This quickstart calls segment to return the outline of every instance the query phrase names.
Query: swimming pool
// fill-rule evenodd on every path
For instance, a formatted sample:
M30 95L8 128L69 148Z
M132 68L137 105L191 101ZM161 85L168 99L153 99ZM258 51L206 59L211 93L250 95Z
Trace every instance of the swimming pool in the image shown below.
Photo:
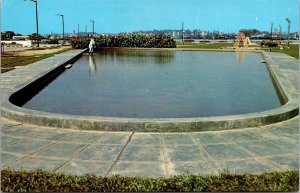
M181 118L235 115L259 112L279 107L281 106L279 98L276 93L266 65L261 63L262 57L261 53L245 52L179 51L111 49L104 49L91 56L84 55L75 62L71 68L65 71L23 105L24 108L54 113L78 115L109 117L134 118Z

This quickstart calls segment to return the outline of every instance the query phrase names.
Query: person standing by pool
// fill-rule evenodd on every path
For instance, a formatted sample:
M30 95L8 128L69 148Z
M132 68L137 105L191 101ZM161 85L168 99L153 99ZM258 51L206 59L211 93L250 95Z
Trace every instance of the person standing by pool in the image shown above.
M89 53L93 53L94 45L95 47L95 42L93 38L90 40L89 47Z

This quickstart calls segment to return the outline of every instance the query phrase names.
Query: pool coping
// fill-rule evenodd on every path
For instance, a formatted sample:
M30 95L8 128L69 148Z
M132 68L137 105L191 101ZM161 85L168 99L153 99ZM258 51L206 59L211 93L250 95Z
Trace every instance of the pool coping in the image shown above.
M84 130L113 131L157 132L182 132L205 131L214 131L245 128L261 126L275 123L287 120L296 116L299 114L298 87L299 73L298 60L285 54L251 49L209 49L174 49L165 49L163 50L196 51L247 51L261 53L266 62L267 66L275 85L285 104L280 107L260 112L236 115L203 117L183 118L126 118L110 117L88 116L62 114L45 112L23 108L15 105L9 101L14 97L18 98L18 94L23 94L29 88L36 84L42 79L52 76L59 70L63 69L65 65L75 60L83 54L87 50L72 50L14 70L1 75L1 84L2 98L1 115L5 118L30 124L60 128L66 128ZM150 49L153 50L162 50L160 49ZM25 78L20 77L19 74Z

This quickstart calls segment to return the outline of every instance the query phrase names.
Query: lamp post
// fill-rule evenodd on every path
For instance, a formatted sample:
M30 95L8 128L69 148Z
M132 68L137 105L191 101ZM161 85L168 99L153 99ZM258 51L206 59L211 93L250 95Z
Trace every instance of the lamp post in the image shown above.
M289 18L286 18L286 20L288 23L288 46L289 48L290 36L290 22L291 22Z
M92 20L89 21L93 23L92 25L93 27L93 36L94 34L94 21Z
M271 23L271 35L270 39L272 42L273 30L273 23Z
M184 23L182 21L182 41L184 45Z
M78 26L77 33L79 37L79 23Z
M39 47L39 38L38 23L38 0L28 0L34 2L36 5L36 26L37 40L37 47ZM27 0L23 0L25 1Z
M279 26L279 33L280 37L279 35L280 39L281 41L281 38L282 28L280 24Z
M64 38L64 15L62 14L56 14L57 16L61 16L62 17L62 21L63 35L63 40Z

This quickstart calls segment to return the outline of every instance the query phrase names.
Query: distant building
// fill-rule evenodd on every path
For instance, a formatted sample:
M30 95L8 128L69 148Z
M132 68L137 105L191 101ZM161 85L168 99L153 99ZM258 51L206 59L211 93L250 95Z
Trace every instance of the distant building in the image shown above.
M12 39L15 40L29 40L29 36L25 36L21 35L22 36L13 36Z
M180 35L181 34L177 31L173 31L172 34L173 38L178 38Z
M19 47L19 46L26 47L31 47L32 45L32 44L31 40L1 40L1 44L8 45L6 46Z

